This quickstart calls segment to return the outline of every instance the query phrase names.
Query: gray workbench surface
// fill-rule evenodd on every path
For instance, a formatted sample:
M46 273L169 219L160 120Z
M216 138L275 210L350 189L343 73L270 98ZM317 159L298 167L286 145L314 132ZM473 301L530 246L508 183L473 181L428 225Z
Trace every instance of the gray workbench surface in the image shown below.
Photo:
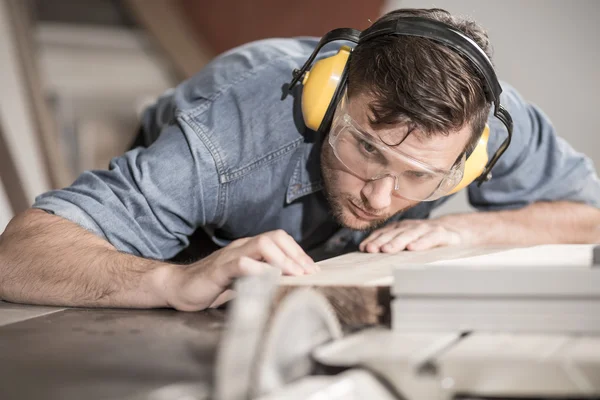
M224 311L220 310L192 313L178 312L170 310L65 309L56 309L13 305L0 301L0 344L0 399L116 399L133 398L173 384L210 386L217 344L224 324Z

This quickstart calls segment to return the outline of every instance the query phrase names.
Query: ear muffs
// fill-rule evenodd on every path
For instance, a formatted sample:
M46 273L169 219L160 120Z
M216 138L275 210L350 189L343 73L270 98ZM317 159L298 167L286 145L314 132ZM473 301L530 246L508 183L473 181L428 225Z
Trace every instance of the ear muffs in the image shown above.
M339 88L345 86L343 80L344 72L351 52L351 48L343 45L335 55L320 60L313 64L312 68L306 72L303 79L302 102L302 108L303 118L306 126L315 131L322 131L324 127L330 121L324 121L326 114L331 114L337 102L333 101L339 91Z
M335 55L322 59L314 63L310 71L306 71L303 80L302 100L301 104L304 122L309 129L323 132L328 129L336 107L341 90L345 85L345 71L352 49L343 45ZM487 144L489 137L489 128L487 124L475 148L465 162L463 177L459 183L448 195L453 194L467 186L481 176L488 162Z
M455 193L467 186L478 178L483 172L488 162L487 143L488 145L489 134L490 130L488 125L486 123L485 127L475 148L465 162L463 177L457 186L447 194L450 195Z

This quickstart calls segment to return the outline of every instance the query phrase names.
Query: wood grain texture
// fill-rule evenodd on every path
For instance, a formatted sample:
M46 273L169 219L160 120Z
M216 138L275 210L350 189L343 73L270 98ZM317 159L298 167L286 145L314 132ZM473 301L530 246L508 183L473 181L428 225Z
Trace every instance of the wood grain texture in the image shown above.
M377 324L381 323L385 324L389 324L389 301L385 302L386 296L389 300L389 287L345 287L341 286L321 287L314 286L313 289L320 293L328 300L336 314L338 319L344 328L349 329L355 328L360 326ZM273 304L275 309L285 297L298 288L293 286L281 286L276 294Z
M361 286L365 287L372 286L390 286L392 282L392 271L394 266L427 264L447 260L497 253L511 248L506 246L493 246L477 248L469 247L452 247L440 248L424 251L406 251L396 254L374 253L365 253L355 252L332 258L318 263L321 268L320 272L312 275L296 276L283 276L280 281L280 285L301 286Z
M474 254L488 253L499 249L445 248L419 252L404 252L394 255L379 253L375 254L365 253L351 253L319 262L322 271L312 275L298 276L282 276L280 280L280 288L274 303L275 307L290 292L299 287L311 287L325 296L332 306L342 326L348 329L359 326L379 324L390 325L390 288L392 281L392 270L394 265L414 263L418 264Z
M320 262L321 271L312 275L296 276L281 276L276 304L288 293L298 287L310 287L320 292L329 300L342 324L346 326L383 323L389 324L390 302L390 288L393 282L393 270L395 266L407 266L424 264L475 267L496 266L500 265L513 266L524 265L528 266L575 265L591 265L593 245L546 245L518 248L506 246L475 247L449 247L417 252L407 251L392 255L388 254L351 253Z

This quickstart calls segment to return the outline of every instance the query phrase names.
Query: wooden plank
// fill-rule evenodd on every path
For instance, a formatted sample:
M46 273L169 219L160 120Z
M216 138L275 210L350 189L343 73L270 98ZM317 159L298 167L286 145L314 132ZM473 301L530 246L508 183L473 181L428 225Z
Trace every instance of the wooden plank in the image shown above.
M22 72L25 91L29 104L30 115L34 128L34 133L38 140L46 173L52 188L58 188L66 186L71 183L74 177L69 172L60 145L55 123L47 103L44 91L44 85L39 72L39 66L37 60L38 56L33 37L33 27L30 0L4 0L12 31L12 35L20 68Z
M442 248L419 252L403 252L394 255L381 253L374 254L366 253L352 253L319 262L322 271L312 275L298 276L281 276L280 281L280 288L276 303L291 291L298 287L310 287L324 295L332 305L340 322L345 326L354 326L378 324L391 325L390 305L391 301L390 288L393 281L392 272L393 266L405 263L418 264L464 256L500 251L499 247L478 248L456 247L454 248Z
M49 189L48 177L43 164L41 151L36 133L36 127L32 118L31 109L24 75L19 58L17 45L15 39L7 0L0 0L0 52L3 56L2 68L0 68L0 115L3 122L4 136L9 150L13 156L17 170L23 184L29 203L33 202L34 196Z
M351 253L320 262L321 271L312 275L298 276L281 276L280 281L282 296L297 287L311 287L325 295L332 304L340 320L346 325L355 325L381 323L390 324L390 304L391 300L390 289L393 283L393 268L399 266L417 266L425 264L460 263L464 261L467 265L470 259L476 259L476 265L485 265L486 259L490 262L496 259L503 259L506 263L515 261L513 256L502 258L502 254L516 249L506 246L490 246L488 247L449 247L417 252L405 251L394 255L381 253ZM589 251L591 260L591 246L556 245L551 252L546 246L537 246L518 250L533 255L530 260L538 259L542 266L551 257L554 262L559 255L566 260L572 258L574 252L578 255L577 259L586 259L580 255Z
M3 184L0 176L0 233L2 233L14 215Z
M354 252L319 262L322 271L312 275L298 276L283 276L280 281L280 285L301 286L361 286L366 287L389 286L393 283L392 271L394 266L427 264L443 260L448 260L484 254L493 254L512 248L505 246L490 246L477 248L471 247L449 247L439 248L423 251L405 251L395 254Z
M391 304L392 328L398 331L445 331L449 330L499 332L515 332L531 333L536 332L570 334L600 334L600 299L582 296L562 299L550 296L535 298L500 296L492 296L439 297L422 295L418 296L396 297Z
M25 190L18 172L14 158L9 148L2 125L2 121L0 119L0 178L4 186L5 192L13 214L23 211L28 208L29 202Z
M596 245L584 244L567 244L563 245L541 245L522 248L510 249L490 255L476 255L458 259L450 260L442 260L434 262L432 264L445 266L474 267L504 267L508 266L521 267L558 267L591 266L593 257L593 247Z
M291 291L299 287L310 287L324 295L331 304L343 326L351 327L378 324L391 325L391 314L390 305L391 301L390 288L393 281L392 271L394 266L405 263L416 264L431 262L456 257L499 251L499 248L468 248L442 248L419 252L403 252L394 255L381 253L374 254L366 253L351 253L319 262L322 271L312 275L298 276L281 276L280 281L280 289L275 304Z
M318 263L322 270L316 274L301 276L283 276L280 281L280 285L301 286L360 286L364 287L383 286L390 286L393 281L393 267L400 266L422 265L426 264L446 266L463 266L467 267L480 266L484 267L491 266L538 266L543 267L563 265L568 266L592 266L592 245L544 245L522 248L508 246L460 247L449 247L439 248L423 251L404 251L396 254L374 253L364 253L356 252L329 259Z

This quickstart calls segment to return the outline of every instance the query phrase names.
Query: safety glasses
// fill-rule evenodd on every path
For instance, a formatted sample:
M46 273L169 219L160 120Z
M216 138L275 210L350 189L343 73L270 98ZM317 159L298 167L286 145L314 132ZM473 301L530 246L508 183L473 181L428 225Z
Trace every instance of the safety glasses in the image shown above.
M337 159L353 174L362 179L372 181L388 178L392 178L394 182L392 190L398 195L407 199L417 201L433 201L449 193L461 180L463 176L465 158L464 154L450 170L442 170L415 159L404 153L399 148L387 145L377 136L364 131L347 113L348 95L344 95L336 111L329 135L329 142Z

